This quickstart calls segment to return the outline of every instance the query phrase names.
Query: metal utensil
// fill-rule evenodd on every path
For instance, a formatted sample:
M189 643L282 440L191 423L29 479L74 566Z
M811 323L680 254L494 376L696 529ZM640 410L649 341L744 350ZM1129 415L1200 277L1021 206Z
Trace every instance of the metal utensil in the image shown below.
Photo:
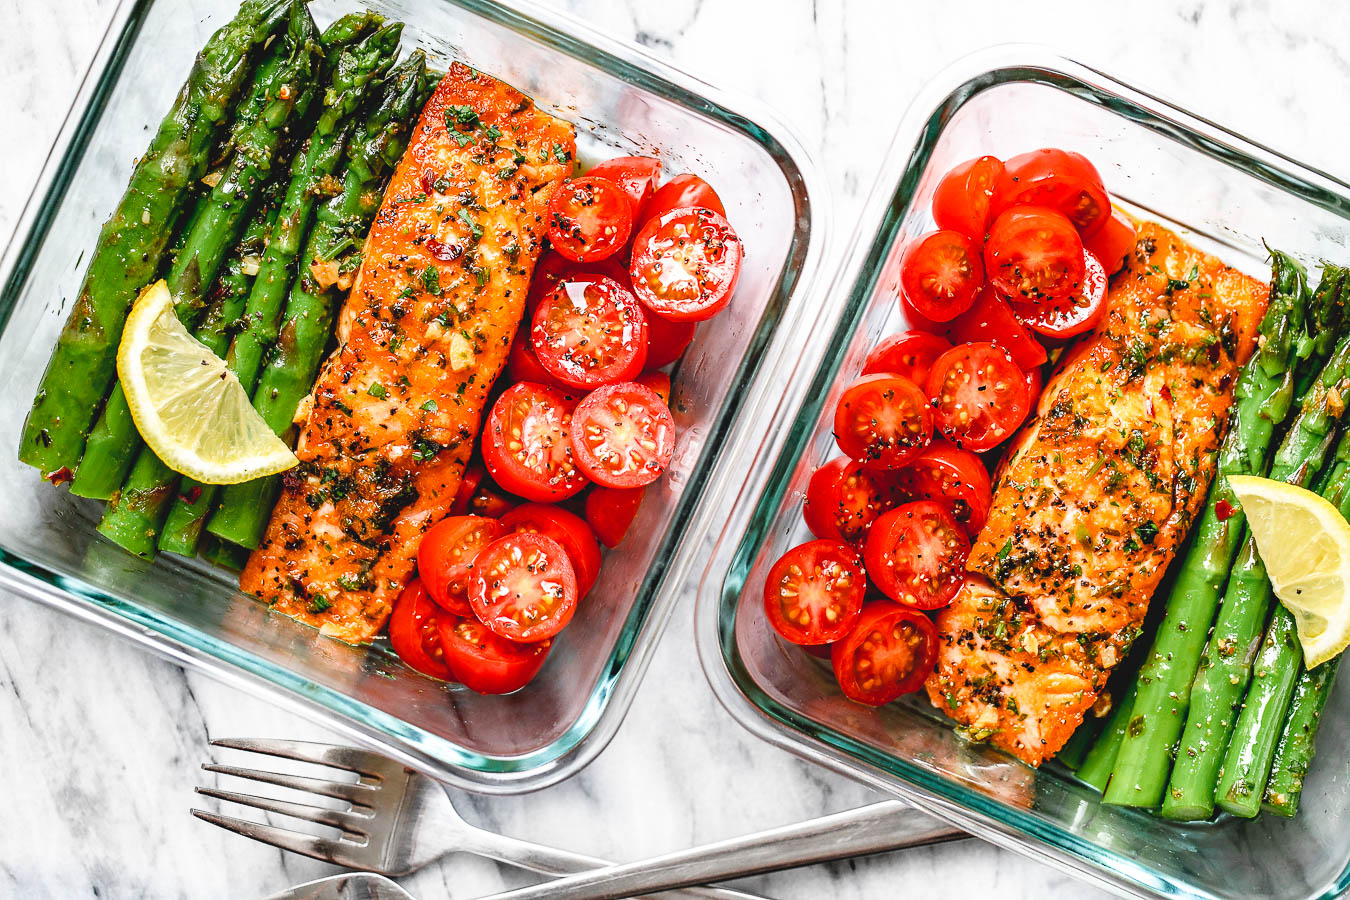
M340 837L326 838L193 809L194 817L280 848L347 867L397 876L410 873L452 851L468 852L553 876L604 870L613 865L602 860L501 835L468 824L457 813L443 787L430 778L379 754L351 747L277 739L217 739L213 745L343 769L359 776L359 781L330 780L207 763L203 769L346 801L351 808L339 810L204 787L196 788L199 794L340 829ZM748 874L949 840L966 834L897 801L885 801L849 811L774 829L711 846L736 845L754 867L736 874ZM755 895L722 888L689 887L680 894L705 900L748 900ZM682 880L683 885L704 884Z
M393 881L381 875L370 873L349 873L324 878L302 884L265 898L265 900L415 900L412 896Z

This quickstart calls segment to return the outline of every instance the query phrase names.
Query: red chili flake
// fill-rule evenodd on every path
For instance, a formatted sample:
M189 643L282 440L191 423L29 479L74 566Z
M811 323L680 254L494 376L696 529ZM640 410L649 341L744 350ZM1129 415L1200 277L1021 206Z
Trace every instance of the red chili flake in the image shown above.
M1225 521L1232 517L1236 511L1232 504L1225 499L1221 498L1216 502L1215 509L1216 515L1219 521Z
M180 499L187 504L191 505L196 503L201 496L203 489L199 486L195 485L186 492L179 495Z
M46 476L47 480L51 482L51 484L56 485L73 481L74 477L73 471L68 467L64 466L50 473Z
M446 244L433 237L429 237L426 242L426 246L429 252L437 259L441 261L451 261L460 257L463 253L463 249L460 245L454 244Z
M1170 403L1173 400L1169 385L1164 384L1160 392L1163 399Z

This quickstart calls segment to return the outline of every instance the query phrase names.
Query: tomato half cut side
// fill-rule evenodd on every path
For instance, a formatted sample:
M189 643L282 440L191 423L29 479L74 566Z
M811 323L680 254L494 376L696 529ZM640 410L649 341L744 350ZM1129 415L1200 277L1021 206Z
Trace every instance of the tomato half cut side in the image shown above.
M634 224L632 205L622 187L604 178L583 177L566 180L555 190L548 207L548 236L551 244L558 253L576 262L593 262L612 256L626 245Z
M659 217L672 210L694 207L709 209L722 216L726 216L725 206L713 188L701 177L691 174L682 174L674 177L656 191L643 213L643 221Z
M470 689L481 694L508 694L520 689L530 682L542 667L551 648L551 641L520 643L502 638L476 619L443 615L439 625L440 640L446 662L455 679Z
M541 384L523 382L512 386L497 399L488 416L483 433L482 454L485 465L495 481L511 493L538 502L560 500L578 493L587 483L586 477L575 463L569 438L573 404L560 390Z
M909 330L883 339L867 356L862 371L863 375L890 373L905 377L919 385L925 384L928 371L935 360L953 345L941 336L918 330Z
M898 479L890 470L869 468L844 456L825 463L816 470L809 481L803 516L808 527L816 537L854 544L864 540L873 523L883 513L901 504L906 498Z
M388 629L390 642L397 655L410 667L422 673L441 680L452 680L453 676L445 661L438 626L439 618L452 618L430 599L420 579L414 579L399 595L395 602Z
M729 303L740 273L743 251L741 241L723 216L707 208L674 209L648 221L634 240L630 274L633 290L643 305L657 315L676 321L701 321L713 317Z
M904 296L911 306L928 320L949 321L969 309L984 283L984 272L979 245L970 238L955 230L940 230L918 237L906 247L900 262L900 283Z
M932 397L936 429L958 446L976 452L992 449L1011 435L1026 417L1029 409L1028 386L1025 375L1005 349L993 343L971 343L956 346L937 360L930 372L927 386L928 396Z
M1107 275L1102 265L1091 252L1084 250L1085 275L1078 291L1070 298L1050 303L1032 304L1012 303L1013 313L1035 332L1059 340L1064 340L1090 330L1102 320L1107 310Z
M585 518L598 539L607 547L614 548L621 544L635 519L645 494L645 487L622 489L595 485L587 494L585 500Z
M854 549L838 541L816 540L790 549L774 564L767 577L764 592L766 614L773 628L787 641L800 645L817 645L831 643L845 636L850 630L862 607L867 581Z
M1010 158L1006 163L1007 185L995 200L998 212L1016 205L1031 205L1051 208L1067 217L1085 239L1095 235L1111 216L1110 200L1099 172L1087 157L1075 152L1052 148L1042 148Z
M591 590L599 576L602 562L600 549L596 537L587 522L578 515L555 505L530 503L519 506L502 517L503 530L517 533L540 534L552 539L562 546L572 564L576 581L578 597L583 597Z
M472 564L481 550L508 531L499 520L472 515L450 516L437 523L425 532L418 547L417 558L419 576L427 592L440 607L455 615L471 615L471 610L467 596L467 585Z
M531 275L525 310L527 321L531 320L540 301L554 290L560 282L580 276L593 278L599 276L607 277L627 288L628 276L626 264L616 256L585 264L575 262L556 252L544 252Z
M474 562L467 594L474 614L495 633L509 640L527 643L551 638L565 627L575 613L578 596L575 572L564 547L552 538L533 533L513 533L497 539L481 551Z
M938 650L937 629L925 614L888 601L877 600L866 603L849 634L835 644L831 654L831 664L836 680L845 696L858 703L873 706L884 705L920 688L935 666Z
M584 474L597 484L615 488L629 488L645 486L660 477L673 457L675 446L675 424L669 409L657 394L648 387L631 381L598 388L582 400L572 416L570 435L577 465Z
M1015 206L1000 214L991 226L984 252L984 265L990 284L1002 295L1011 300L1027 303L1052 302L1072 296L1079 288L1085 275L1082 239L1070 220L1060 213L1043 207Z
M846 455L866 466L899 469L919 455L931 440L933 429L933 414L923 390L907 378L890 374L865 375L848 387L841 396L834 417L834 433L837 444Z
M643 221L643 214L646 206L654 194L661 175L661 161L655 158L639 156L615 157L599 163L587 172L587 176L606 179L618 185L629 198L635 223Z
M1123 268L1130 255L1134 252L1137 240L1136 229L1130 219L1121 212L1113 210L1112 215L1098 232L1086 241L1086 249L1099 259L1109 277Z
M1045 348L1012 312L1010 305L991 290L986 288L979 296L970 310L952 322L944 334L954 343L973 342L995 342L1007 349L1021 368L1028 369L1043 365L1048 358Z
M940 502L950 510L953 517L972 540L977 535L987 519L991 504L991 486L990 477L983 461L974 453L943 440L935 440L925 452L902 472L901 481L907 494L914 499Z
M566 386L586 390L611 382L629 380L643 370L648 348L648 331L643 310L631 293L612 279L601 276L575 276L562 280L536 309L532 321L531 342L535 357L552 378Z
M679 359L695 337L697 323L692 321L680 322L666 319L650 312L646 317L648 328L648 351L644 368L648 371L662 368Z
M992 215L992 206L996 196L1005 192L1010 185L1004 163L996 157L985 155L958 165L945 175L935 190L932 210L934 219L939 229L958 231L972 239L978 245L983 243Z
M868 537L864 552L867 574L880 590L893 600L923 610L938 609L950 603L964 581L966 561L971 545L966 533L945 505L935 501L922 500L908 503L882 515L874 525Z

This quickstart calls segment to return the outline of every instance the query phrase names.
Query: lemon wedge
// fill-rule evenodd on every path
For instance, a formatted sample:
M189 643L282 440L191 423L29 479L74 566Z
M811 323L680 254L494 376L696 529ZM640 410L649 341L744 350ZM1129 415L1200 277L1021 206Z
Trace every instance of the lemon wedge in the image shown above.
M127 317L117 356L117 371L134 422L144 441L169 468L205 484L233 484L281 472L299 463L285 443L278 438L252 406L248 394L223 361L189 334L174 312L172 295L163 279L143 289Z
M1307 668L1312 668L1338 655L1350 645L1350 525L1333 504L1311 491L1281 482L1250 476L1230 476L1228 482L1241 504L1276 595L1294 617Z

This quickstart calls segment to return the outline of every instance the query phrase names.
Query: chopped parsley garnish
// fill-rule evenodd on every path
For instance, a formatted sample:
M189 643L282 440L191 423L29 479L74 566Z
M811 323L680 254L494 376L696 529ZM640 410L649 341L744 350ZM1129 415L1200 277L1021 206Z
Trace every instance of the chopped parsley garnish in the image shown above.
M430 412L434 412L438 410L438 406L435 400L429 400L420 406L421 410Z
M471 240L475 242L479 241L483 237L484 229L482 225L476 222L468 210L461 208L458 212L458 216L470 229Z
M387 390L383 385L378 382L372 382L367 389L367 394L381 400L387 396Z
M561 144L554 144L552 150L552 154L558 163L563 164L568 164L571 160L570 156L566 151Z
M435 295L439 295L441 291L438 268L429 264L423 271L421 275L421 281L426 292Z
M479 118L477 113L470 105L448 105L445 110L445 116L447 127L453 130L471 131L479 126Z

